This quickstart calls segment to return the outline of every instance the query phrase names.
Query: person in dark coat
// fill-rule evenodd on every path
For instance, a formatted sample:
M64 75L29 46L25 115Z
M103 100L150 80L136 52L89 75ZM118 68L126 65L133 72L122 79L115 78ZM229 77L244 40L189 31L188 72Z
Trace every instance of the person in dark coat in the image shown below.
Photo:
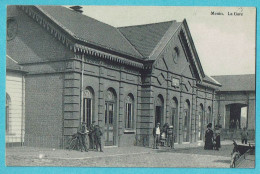
M86 136L87 132L86 131L86 127L85 123L82 123L77 132L79 136L79 143L81 151L82 152L83 152L83 148L87 153L88 151L88 150L86 146Z
M207 129L205 133L205 142L204 149L207 150L213 150L213 136L214 134L211 128L212 128L212 123L210 123L207 125Z
M89 145L90 147L88 148L92 149L95 149L94 135L95 131L94 133L95 123L95 121L93 121L89 128L89 143L90 141Z
M101 142L101 136L103 135L101 130L99 126L100 125L95 125L94 130L94 136L96 148L96 151L98 151L98 147L100 147L100 152L103 152Z

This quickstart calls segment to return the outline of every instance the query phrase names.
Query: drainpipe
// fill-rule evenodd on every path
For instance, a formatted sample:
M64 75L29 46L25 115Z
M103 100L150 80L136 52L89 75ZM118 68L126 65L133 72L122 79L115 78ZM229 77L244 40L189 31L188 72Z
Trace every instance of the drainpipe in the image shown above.
M24 110L25 102L25 84L24 86L25 80L24 75L22 75L22 107L21 122L21 146L23 146L23 140L24 140L23 136L24 134L23 135L24 127L24 123L25 109Z
M81 124L81 120L83 119L83 92L84 88L83 90L84 84L84 54L82 54L82 58L81 63L82 67L81 65L81 108L80 115L81 119L80 117L80 122Z

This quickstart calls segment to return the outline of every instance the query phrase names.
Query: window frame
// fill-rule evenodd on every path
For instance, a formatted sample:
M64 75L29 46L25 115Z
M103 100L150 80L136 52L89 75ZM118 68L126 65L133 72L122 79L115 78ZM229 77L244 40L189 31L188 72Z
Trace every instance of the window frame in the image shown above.
M134 114L134 99L132 95L130 94L128 94L125 101L125 118L124 123L125 123L124 125L126 133L128 131L133 131L134 129L134 119L135 121ZM130 111L129 109L130 107Z

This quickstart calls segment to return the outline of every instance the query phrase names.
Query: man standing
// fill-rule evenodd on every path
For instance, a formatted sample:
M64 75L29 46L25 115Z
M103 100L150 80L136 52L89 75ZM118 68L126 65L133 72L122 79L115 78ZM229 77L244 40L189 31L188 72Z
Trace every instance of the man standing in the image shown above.
M90 149L95 149L94 134L95 134L94 130L95 126L95 122L94 120L90 126L89 131L89 135Z
M156 127L154 127L153 131L154 143L154 147L153 148L159 149L158 146L160 138L160 123L157 123Z
M96 151L98 151L98 147L100 147L100 152L103 152L101 143L101 139L102 133L100 128L99 125L95 125L94 130L94 136L96 147Z
M243 145L244 143L247 144L248 137L248 133L246 129L246 127L244 127L242 132L241 133L241 141Z
M236 123L236 129L238 130L240 128L239 124L239 120L237 118Z
M87 124L83 122L79 128L77 132L79 136L79 141L81 152L83 152L83 147L85 151L88 152L88 150L86 146L86 133L87 135L86 131L86 127L85 124Z
M167 132L168 138L167 137L168 142L167 140L168 148L170 145L171 149L174 149L174 139L175 139L174 135L173 126L172 125L167 128Z

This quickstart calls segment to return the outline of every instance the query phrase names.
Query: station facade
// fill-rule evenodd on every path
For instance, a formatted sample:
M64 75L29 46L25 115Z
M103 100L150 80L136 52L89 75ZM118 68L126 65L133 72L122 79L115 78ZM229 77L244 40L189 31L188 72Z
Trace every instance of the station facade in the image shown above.
M64 7L56 6L9 6L7 12L7 33L11 37L7 41L7 55L18 63L24 70L25 93L23 105L25 106L24 121L24 143L36 146L53 147L65 147L67 141L76 131L81 122L86 122L88 127L94 120L103 130L103 145L110 146L129 146L133 145L152 146L153 142L152 129L158 122L162 125L166 123L174 126L176 137L175 142L178 143L203 141L204 133L208 123L216 124L219 114L216 107L216 96L221 84L204 73L189 30L186 20L181 22L171 21L149 24L116 28Z

